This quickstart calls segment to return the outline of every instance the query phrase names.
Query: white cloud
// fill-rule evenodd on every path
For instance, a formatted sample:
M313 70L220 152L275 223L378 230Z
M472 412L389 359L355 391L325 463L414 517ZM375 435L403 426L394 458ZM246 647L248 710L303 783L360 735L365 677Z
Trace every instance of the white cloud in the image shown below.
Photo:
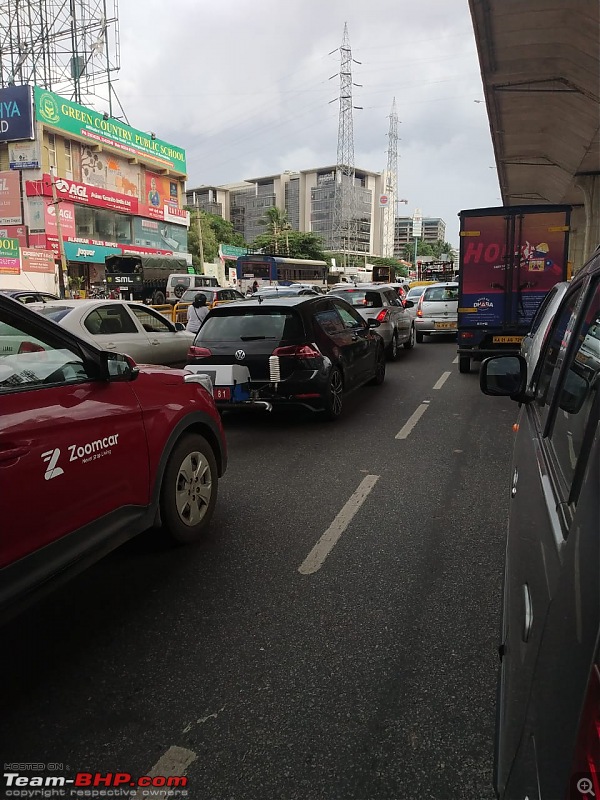
M402 4L392 0L372 0L367 5L357 0L193 0L122 0L120 10L121 68L117 91L131 124L187 149L189 185L226 183L292 169L304 169L336 163L338 112L339 78L329 78L339 71L339 53L328 54L340 45L346 21L354 58L362 63L353 65L354 103L364 108L353 115L356 166L375 171L383 170L387 161L387 137L392 99L396 97L399 119L399 197L409 199L409 206L399 205L401 216L418 206L427 215L446 219L449 240L457 245L457 213L459 209L498 204L498 190L485 105L473 103L482 96L478 61L467 0L426 0Z

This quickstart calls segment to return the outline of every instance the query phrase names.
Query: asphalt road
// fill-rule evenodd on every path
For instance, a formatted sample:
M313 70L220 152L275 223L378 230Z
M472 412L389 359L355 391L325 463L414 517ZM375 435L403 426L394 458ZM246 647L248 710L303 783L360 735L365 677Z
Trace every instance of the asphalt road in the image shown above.
M71 778L75 771L148 773L153 766L177 774L176 757L186 762L191 800L373 800L490 798L499 607L515 404L481 395L476 374L459 375L454 342L446 340L418 345L389 366L384 386L363 388L348 399L343 419L327 424L305 414L249 415L225 418L231 457L210 536L200 547L165 550L153 534L128 544L2 630L0 748L3 762L58 763ZM312 551L329 528L329 539Z

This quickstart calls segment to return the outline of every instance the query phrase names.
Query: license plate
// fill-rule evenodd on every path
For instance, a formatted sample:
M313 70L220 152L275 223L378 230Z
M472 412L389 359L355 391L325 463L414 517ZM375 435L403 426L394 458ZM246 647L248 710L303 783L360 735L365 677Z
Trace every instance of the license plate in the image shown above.
M438 329L444 329L455 328L457 325L453 322L435 322L435 328Z
M516 344L520 344L524 337L522 336L493 336L493 343L498 343L509 344L507 343Z
M231 391L230 387L215 387L213 390L213 396L215 400L231 400Z

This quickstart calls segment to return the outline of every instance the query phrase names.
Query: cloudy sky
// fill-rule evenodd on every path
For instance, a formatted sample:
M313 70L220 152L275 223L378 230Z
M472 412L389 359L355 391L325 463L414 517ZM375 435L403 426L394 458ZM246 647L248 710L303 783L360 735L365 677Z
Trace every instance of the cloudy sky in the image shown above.
M339 52L344 26L347 22L353 58L362 63L353 65L354 105L363 108L354 112L355 165L380 172L386 167L390 110L395 96L399 120L398 165L399 198L409 202L398 206L400 216L420 208L424 216L443 218L447 224L447 240L457 246L459 209L499 205L499 193L486 111L483 95L468 0L369 0L169 0L120 0L121 69L116 89L131 125L187 149L189 187L205 184L218 185L277 173L335 164L337 153L339 76Z

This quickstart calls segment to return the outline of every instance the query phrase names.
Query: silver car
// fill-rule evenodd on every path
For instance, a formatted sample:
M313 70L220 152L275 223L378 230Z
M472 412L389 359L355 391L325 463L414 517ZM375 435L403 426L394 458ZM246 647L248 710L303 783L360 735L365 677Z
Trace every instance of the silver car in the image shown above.
M359 286L334 289L328 293L341 297L353 306L366 320L376 319L380 324L375 331L383 338L388 358L393 361L398 358L400 344L407 350L415 346L415 326L406 308L394 288L384 285L367 285L363 284Z
M521 343L521 352L527 363L528 378L526 382L530 385L542 347L555 314L569 286L569 282L562 282L557 284L547 293L539 307L532 321L530 330Z
M162 315L146 305L118 300L57 300L34 306L35 310L72 332L104 349L128 355L140 364L156 364L173 366L185 364L188 350L193 342L194 334L185 330L181 323L173 324Z
M416 342L422 342L424 336L449 335L457 335L458 313L458 282L445 282L426 286L417 306L415 322L416 328Z
M419 286L408 289L405 300L410 301L413 305L407 309L410 317L414 320L416 319L417 304L421 297L426 287L427 286Z

